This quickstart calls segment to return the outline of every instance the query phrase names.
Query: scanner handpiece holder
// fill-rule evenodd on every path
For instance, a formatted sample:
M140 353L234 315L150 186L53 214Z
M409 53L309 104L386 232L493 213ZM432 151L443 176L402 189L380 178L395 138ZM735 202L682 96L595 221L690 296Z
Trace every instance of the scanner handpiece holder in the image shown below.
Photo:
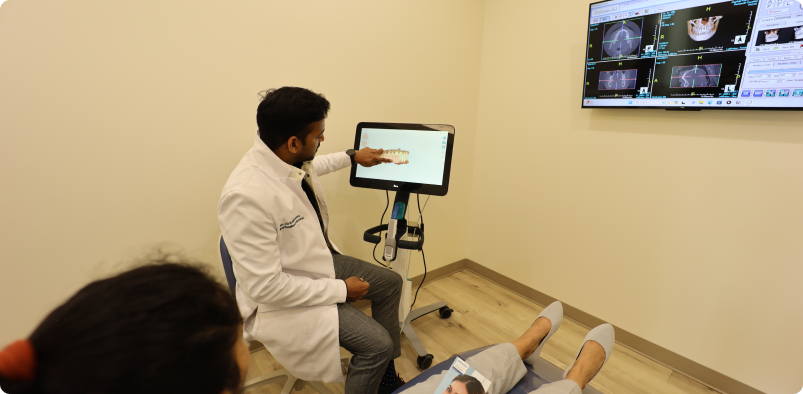
M364 238L366 242L377 244L381 242L381 237L375 234L385 230L387 231L383 253L383 260L390 262L396 260L398 248L414 250L418 250L422 249L424 241L423 229L416 227L408 227L407 221L404 217L409 196L409 193L401 192L397 192L396 198L389 223L374 227L365 231ZM413 230L418 237L417 241L400 240L408 232L412 234Z
M406 203L400 202L395 202L388 225L388 230L386 238L383 256L383 260L390 262L394 261L396 258L398 245L397 244L406 231L406 220L404 219L404 215L406 207Z

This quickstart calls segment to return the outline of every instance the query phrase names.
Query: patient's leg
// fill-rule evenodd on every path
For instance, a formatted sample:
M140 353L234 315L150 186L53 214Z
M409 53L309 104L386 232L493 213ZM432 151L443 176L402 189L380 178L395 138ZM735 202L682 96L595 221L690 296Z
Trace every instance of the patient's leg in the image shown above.
M531 393L533 394L581 394L582 390L601 368L605 361L606 357L605 351L601 345L593 340L585 342L579 355L564 379L553 383L543 385L536 390Z
M526 359L533 353L544 338L548 335L552 325L548 318L542 316L537 318L528 330L519 338L511 342L516 347L521 359Z
M579 385L582 390L588 383L597 373L601 368L606 359L606 355L604 350L600 344L594 341L587 341L584 345L576 361L567 374L566 379L574 381Z
M551 327L550 321L545 318L539 318L521 337L510 343L499 344L489 348L467 359L467 363L492 382L487 394L504 394L511 390L526 373L526 369L522 360L534 352L543 338L548 334ZM415 385L402 392L405 394L433 394L444 377L446 370L437 375L433 375L425 381Z

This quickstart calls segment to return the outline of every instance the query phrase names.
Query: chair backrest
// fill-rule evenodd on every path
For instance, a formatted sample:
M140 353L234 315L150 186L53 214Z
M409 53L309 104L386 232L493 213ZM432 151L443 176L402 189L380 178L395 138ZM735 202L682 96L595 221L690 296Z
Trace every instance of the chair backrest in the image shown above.
M236 278L234 277L232 265L232 260L224 241L221 235L220 242L220 253L223 266L227 282L231 291L232 295L236 298Z

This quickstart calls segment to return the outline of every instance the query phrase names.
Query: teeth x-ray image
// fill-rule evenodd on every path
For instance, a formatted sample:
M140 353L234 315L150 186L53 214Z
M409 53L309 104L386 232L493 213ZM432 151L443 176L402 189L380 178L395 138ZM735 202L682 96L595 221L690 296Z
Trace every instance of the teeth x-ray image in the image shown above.
M637 72L637 69L629 69L625 70L600 71L600 75L598 89L601 90L612 90L635 89Z
M716 87L718 84L722 67L722 64L709 64L705 65L700 65L678 66L673 67L672 71L672 75L670 83L670 88L686 88L709 87Z
M771 43L779 40L779 29L769 29L771 30L766 30L762 32L765 34L765 42L767 43Z
M605 26L605 31L603 35L603 49L608 58L612 57L616 58L625 57L630 55L637 51L640 46L641 40L641 29L639 25L633 21L624 21L609 24ZM603 58L607 57L603 55Z
M691 38L696 41L704 41L709 39L716 33L719 22L722 18L722 16L713 16L700 18L687 21L688 27L688 33Z

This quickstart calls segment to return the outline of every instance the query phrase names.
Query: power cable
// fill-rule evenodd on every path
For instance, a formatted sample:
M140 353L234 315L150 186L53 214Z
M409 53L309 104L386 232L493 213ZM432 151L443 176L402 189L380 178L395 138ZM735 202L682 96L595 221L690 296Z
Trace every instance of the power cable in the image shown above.
M421 250L423 263L425 271L423 277L423 278L416 291L414 299L411 305L410 309L411 311L417 299L418 292L425 281L427 272L427 268L423 248ZM419 212L419 217L418 221L420 230L423 231L423 211L420 202L420 194L417 193L416 196L417 204ZM428 196L423 209L425 210L427 204L430 196Z

